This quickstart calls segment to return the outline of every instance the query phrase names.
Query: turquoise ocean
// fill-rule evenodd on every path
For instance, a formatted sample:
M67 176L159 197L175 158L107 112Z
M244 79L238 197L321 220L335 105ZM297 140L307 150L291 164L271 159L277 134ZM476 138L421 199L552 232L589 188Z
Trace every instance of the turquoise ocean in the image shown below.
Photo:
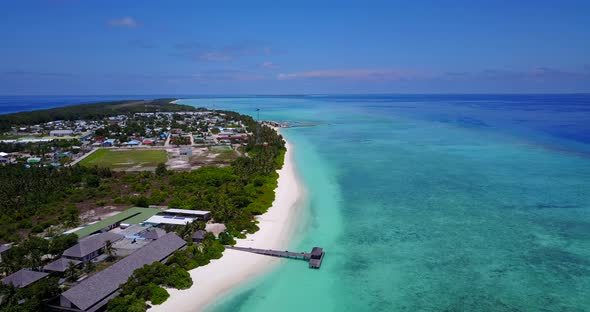
M320 270L310 270L304 262L284 260L278 268L234 290L220 302L208 307L210 311L582 311L590 311L590 95L461 95L433 96L350 96L213 98L187 99L180 103L213 108L235 110L256 117L256 109L260 108L260 119L286 121L299 126L283 130L284 135L294 146L296 167L309 194L305 210L290 249L304 252L317 245L325 248L326 258ZM194 281L202 287L207 287L207 281Z
M261 120L290 121L295 127L283 130L285 137L293 144L297 170L308 192L308 196L297 232L291 243L290 250L306 251L315 246L323 246L327 253L321 270L309 270L305 262L285 260L274 270L237 288L208 310L214 312L249 311L590 311L590 95L360 95L356 96L207 97L184 96L182 103L213 108L234 110L254 116L259 107ZM146 96L108 96L0 97L0 114L96 101L180 96L176 95ZM200 287L207 287L207 281L194 281Z

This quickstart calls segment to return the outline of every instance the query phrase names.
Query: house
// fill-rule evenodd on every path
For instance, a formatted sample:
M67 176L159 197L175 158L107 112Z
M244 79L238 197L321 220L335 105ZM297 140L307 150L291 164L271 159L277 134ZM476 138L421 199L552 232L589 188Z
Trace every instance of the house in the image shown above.
M115 139L106 139L108 140L104 140L101 145L105 147L112 147L115 143Z
M132 140L130 141L129 141L125 143L123 143L124 145L133 146L137 146L141 144L142 143L136 140Z
M19 288L23 288L28 286L36 282L49 275L48 273L28 270L22 269L8 276L0 281L5 285L11 285L11 284L15 287Z
M95 258L104 252L104 248L106 245L107 241L115 242L125 237L116 233L105 232L88 237L79 241L79 243L67 249L63 252L62 256L69 259L78 260L82 262L86 262L91 260Z
M71 136L75 133L74 132L73 130L51 130L49 133L50 136L58 137Z
M27 159L27 163L30 164L37 164L41 162L41 158L35 157L31 157Z
M193 242L199 243L203 241L205 239L205 235L208 233L204 230L197 230L192 234L192 238Z
M59 298L59 302L55 302L50 308L58 310L73 311L95 311L103 309L108 302L119 294L119 285L125 283L134 270L148 264L158 261L163 262L177 250L182 248L187 245L184 240L173 233L169 233L159 239L155 240L107 268L84 280L79 284L62 293Z
M70 265L70 263L72 263L77 266L82 262L78 260L65 258L64 257L60 257L60 258L48 264L43 267L43 271L50 273L63 273L67 270Z

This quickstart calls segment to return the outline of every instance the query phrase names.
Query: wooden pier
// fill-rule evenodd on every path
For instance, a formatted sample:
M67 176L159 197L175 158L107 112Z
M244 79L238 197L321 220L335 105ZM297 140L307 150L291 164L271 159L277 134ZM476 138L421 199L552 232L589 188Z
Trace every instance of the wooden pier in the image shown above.
M229 246L225 246L226 248L236 250L258 254L269 256L295 259L304 260L309 262L309 268L318 269L320 268L325 253L322 248L318 247L314 247L310 253L299 252L282 251L266 249L260 249L245 247Z

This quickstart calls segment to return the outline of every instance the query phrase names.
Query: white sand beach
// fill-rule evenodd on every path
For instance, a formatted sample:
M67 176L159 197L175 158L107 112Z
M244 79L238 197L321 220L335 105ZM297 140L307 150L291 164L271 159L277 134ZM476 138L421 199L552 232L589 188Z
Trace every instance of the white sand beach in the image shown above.
M186 290L168 289L170 296L167 301L160 305L153 306L149 311L162 311L189 312L200 311L235 287L271 269L283 260L276 258L232 250L226 250L223 257L207 265L190 271L194 283L192 287ZM237 246L284 250L288 246L289 240L293 233L300 213L300 204L303 198L304 191L298 179L294 165L293 156L293 146L287 142L287 151L283 168L279 172L278 186L275 199L271 208L264 214L258 217L260 230L244 239L237 240Z

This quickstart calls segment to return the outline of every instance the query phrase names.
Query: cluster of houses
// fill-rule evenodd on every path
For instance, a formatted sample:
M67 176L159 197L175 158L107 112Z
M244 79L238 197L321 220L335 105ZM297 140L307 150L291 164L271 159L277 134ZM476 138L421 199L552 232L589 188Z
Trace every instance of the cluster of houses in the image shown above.
M0 151L0 164L16 163L20 161L29 166L32 165L44 164L47 166L51 166L58 167L62 165L64 159L69 161L81 157L90 150L88 147L78 146L75 145L68 148L61 148L51 147L48 151L38 154L32 151L28 151L6 152Z
M105 309L107 302L119 294L119 286L127 281L135 269L157 261L163 262L176 251L186 246L188 242L171 232L167 232L164 228L186 224L198 220L206 221L210 219L210 212L193 210L145 208L134 207L107 218L63 233L74 233L80 238L77 244L65 250L59 258L52 261L39 270L22 269L2 279L3 284L21 288L27 287L49 276L58 276L61 284L72 286L57 298L53 298L47 305L47 310L58 311L99 311ZM101 270L80 278L75 282L66 282L65 273L72 266L81 267L89 262L102 263L108 258L108 248L111 248L120 260ZM207 231L199 230L192 235L193 242L200 243L204 238ZM0 246L0 255L8 251L10 247Z
M121 115L113 116L97 121L78 120L74 121L52 121L44 124L17 128L13 128L10 139L0 140L0 143L15 144L25 144L32 143L36 145L50 142L54 140L63 140L74 139L80 141L78 145L65 150L53 150L48 153L39 154L35 149L13 152L0 150L0 164L19 162L27 165L62 166L64 157L69 161L73 161L81 157L93 149L101 147L128 147L174 146L179 142L183 143L179 145L200 146L233 145L237 146L245 144L249 135L244 125L239 121L227 119L225 114L217 112L200 111L198 112L173 112L137 113L131 116ZM142 132L127 136L125 130L132 122L136 125L141 124L144 128ZM178 137L183 140L174 140Z

